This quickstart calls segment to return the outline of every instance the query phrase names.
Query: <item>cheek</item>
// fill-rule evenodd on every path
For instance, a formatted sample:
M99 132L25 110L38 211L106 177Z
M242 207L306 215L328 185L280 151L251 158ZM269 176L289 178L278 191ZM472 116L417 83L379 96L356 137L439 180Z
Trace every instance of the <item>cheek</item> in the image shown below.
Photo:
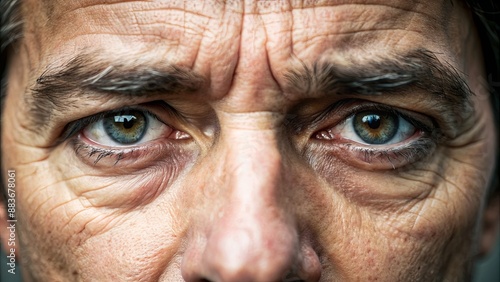
M148 204L155 200L159 195L170 192L170 188L182 172L189 169L197 155L197 148L192 144L177 146L172 144L159 142L145 149L140 149L121 154L97 156L85 145L78 145L77 141L71 139L68 143L52 152L51 161L56 171L65 172L58 175L59 181L65 182L70 193L79 198L88 205L94 207L102 207L126 210L131 210Z
M151 208L147 207L138 212L134 212L121 216L110 215L113 226L104 231L93 235L83 242L76 252L80 259L80 266L87 279L96 280L137 281L146 279L148 281L157 281L162 274L171 264L175 264L175 256L179 249L183 235L183 230L178 229L174 220L167 212L155 209L158 205ZM182 214L178 213L177 220L182 219Z
M452 271L457 272L454 277L461 277L466 273L470 247L472 228L470 224L455 224L463 219L461 215L457 215L450 212L441 216L434 216L426 214L431 212L444 213L439 209L435 209L430 206L415 206L415 210L391 214L376 213L355 207L346 202L336 212L343 212L320 237L321 245L325 247L324 258L327 262L323 265L332 265L332 270L324 273L336 273L347 280L360 281L413 281L423 279L422 281L432 281L436 278L443 280Z
M319 236L320 243L325 249L325 258L333 267L333 271L325 273L339 273L344 277L356 280L374 280L411 281L422 277L432 280L439 276L443 279L448 276L461 277L467 274L474 241L474 232L478 217L487 176L487 172L481 172L479 163L474 167L456 161L449 156L456 156L457 152L441 149L436 151L436 158L432 157L425 165L413 165L410 169L403 171L376 172L356 171L341 163L328 162L320 160L315 168L327 182L321 190L334 191L323 197L323 213L321 225L326 226ZM328 163L334 167L321 167L323 163ZM472 149L468 147L469 154L475 154Z
M106 206L96 207L87 198L75 196L64 182L55 181L48 175L35 174L27 178L20 178L18 185L20 193L19 206L20 237L22 242L22 253L25 261L37 260L37 264L27 265L31 273L43 273L57 277L72 277L76 275L86 280L106 279L122 281L135 281L145 279L158 280L161 275L171 264L175 264L175 257L187 226L187 216L180 205L172 203L182 203L183 199L177 199L177 187L169 187L171 193L164 193L148 203L134 208L121 208ZM122 182L120 188L133 190L132 182ZM52 273L42 269L50 266L57 266ZM31 185L34 179L39 179L36 186ZM97 185L96 180L87 183ZM121 183L117 181L112 185L117 185Z
M19 179L18 184L17 214L18 218L21 258L27 274L32 275L35 280L45 280L49 277L60 277L71 277L73 271L77 271L78 267L71 251L72 246L69 241L75 232L73 218L83 207L76 201L66 195L64 185L54 185L50 176L36 173L48 170L41 170L39 166L35 173ZM28 171L19 167L18 171Z

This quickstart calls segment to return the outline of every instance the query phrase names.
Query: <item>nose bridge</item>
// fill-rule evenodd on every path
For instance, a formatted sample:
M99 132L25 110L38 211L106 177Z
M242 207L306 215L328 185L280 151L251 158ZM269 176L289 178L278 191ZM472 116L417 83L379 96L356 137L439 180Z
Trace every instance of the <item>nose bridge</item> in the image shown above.
M285 209L280 203L279 195L286 184L283 180L283 167L281 154L276 137L276 133L271 130L259 131L238 132L233 135L241 135L237 138L229 136L228 140L234 145L225 144L226 148L230 148L228 152L228 172L225 176L229 191L229 195L227 208L224 212L224 219L221 224L228 224L234 227L240 227L251 235L253 244L261 244L269 240L268 236L273 234L273 230L289 229Z
M231 126L233 119L229 122L221 136L220 145L224 150L223 175L223 189L227 189L226 198L220 212L219 218L214 222L208 235L206 247L203 256L203 262L211 276L217 281L273 281L280 280L284 273L288 271L294 260L294 253L298 247L298 239L289 214L280 203L278 196L283 186L283 167L277 132L275 126L261 126L266 122L256 118L253 123L240 122L238 127Z
M226 173L224 176L226 182L231 190L232 196L244 201L249 200L249 197L255 196L259 196L262 203L276 200L274 196L280 186L283 170L282 158L275 130L271 129L228 129L223 138L223 146L227 148L226 155L226 163L224 169Z
M285 187L283 165L282 151L280 147L279 132L279 126L280 116L267 112L261 112L245 115L228 115L225 119L221 118L221 123L226 123L224 132L222 132L220 145L224 148L225 161L223 165L223 182L228 193L227 204L231 212L225 216L232 217L244 217L248 219L239 224L258 226L264 221L269 223L278 218L283 217L284 209L279 202L279 195ZM249 223L252 218L256 221L252 224Z

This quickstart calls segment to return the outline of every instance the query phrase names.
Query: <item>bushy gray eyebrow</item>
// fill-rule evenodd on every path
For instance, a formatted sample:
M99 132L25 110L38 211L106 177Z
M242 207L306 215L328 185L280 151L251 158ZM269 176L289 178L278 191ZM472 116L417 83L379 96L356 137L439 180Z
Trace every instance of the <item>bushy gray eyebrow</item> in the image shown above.
M431 51L424 49L418 49L406 54L389 56L383 59L369 60L360 64L354 63L348 66L341 65L325 60L315 62L310 66L304 65L300 68L291 70L285 75L291 92L304 93L308 96L324 95L325 93L367 95L379 95L389 92L396 92L409 87L417 87L431 93L433 99L443 99L455 105L463 104L462 102L470 99L472 93L469 88L464 77L454 68L450 65L441 63Z
M80 106L79 100L92 99L105 101L112 97L119 96L123 99L128 99L161 94L168 95L176 93L186 93L199 91L205 82L203 77L189 69L169 64L159 68L139 65L127 66L117 63L110 63L89 54L76 56L63 66L55 69L48 68L43 74L39 76L31 90L32 94L28 101L30 105L34 128L44 128L48 124L53 113L70 111L75 107Z

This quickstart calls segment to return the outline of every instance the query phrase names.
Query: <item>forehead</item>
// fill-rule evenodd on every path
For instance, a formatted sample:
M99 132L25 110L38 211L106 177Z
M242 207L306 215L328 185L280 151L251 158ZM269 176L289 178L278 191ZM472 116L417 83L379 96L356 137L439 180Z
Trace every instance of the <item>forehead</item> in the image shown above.
M36 21L44 21L32 31L46 35L39 40L44 44L57 45L73 43L75 48L97 48L112 43L117 53L123 48L129 49L148 50L158 48L165 52L175 52L176 58L188 57L200 50L210 49L212 53L221 48L237 50L243 44L242 39L256 39L265 40L268 47L278 47L291 46L293 52L300 57L302 53L321 51L317 49L334 48L340 50L362 49L374 44L383 45L403 45L413 41L426 41L426 45L444 38L444 32L450 32L450 27L457 26L459 8L450 1L357 1L154 1L101 1L97 0L75 1L57 1L33 1L32 6L42 5L41 9L28 9L44 13L42 17L27 15Z
M28 29L27 41L31 41L31 58L41 58L37 75L45 71L46 67L63 64L79 53L96 53L111 61L122 61L137 65L174 64L191 69L208 78L215 93L226 93L237 74L244 81L261 83L262 74L276 79L278 84L282 81L285 71L303 64L311 64L324 58L341 65L348 65L354 62L387 54L404 54L422 48L438 54L438 58L462 68L455 60L461 57L463 43L468 34L469 22L465 19L462 5L448 1L235 1L99 1L95 0L77 1L47 1L30 1L25 11L36 11L40 14L27 13L31 25Z

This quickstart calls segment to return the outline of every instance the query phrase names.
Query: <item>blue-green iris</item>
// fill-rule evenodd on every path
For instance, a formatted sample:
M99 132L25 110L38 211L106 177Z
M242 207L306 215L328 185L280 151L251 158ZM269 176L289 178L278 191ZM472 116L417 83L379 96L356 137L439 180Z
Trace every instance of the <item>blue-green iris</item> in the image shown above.
M398 116L394 114L389 112L377 111L365 111L356 114L353 119L353 126L356 133L363 141L369 144L384 144L390 141L394 137L398 130L399 125L399 121Z
M103 125L105 131L112 140L118 143L123 144L132 144L138 142L144 135L146 131L147 127L147 120L145 116L141 111L131 110L116 114L111 114L103 119Z

